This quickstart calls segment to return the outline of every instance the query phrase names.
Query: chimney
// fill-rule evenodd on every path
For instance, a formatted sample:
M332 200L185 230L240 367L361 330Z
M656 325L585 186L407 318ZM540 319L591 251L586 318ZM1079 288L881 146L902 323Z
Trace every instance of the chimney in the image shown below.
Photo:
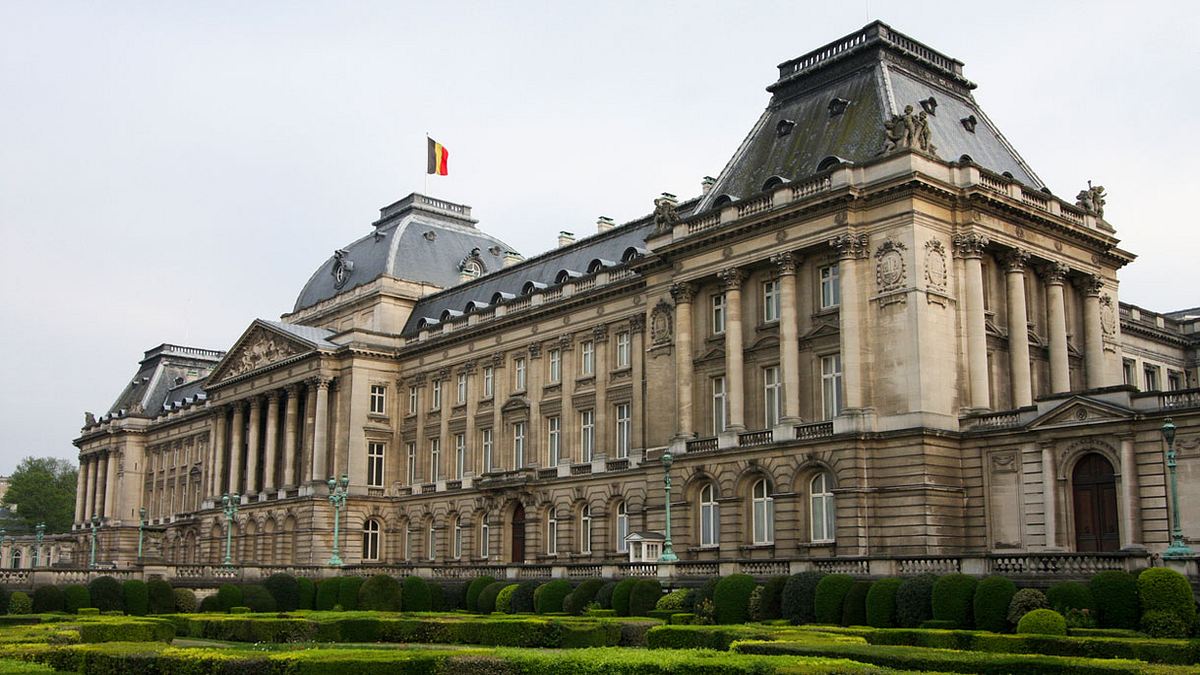
M600 234L611 230L615 225L613 220L607 216L600 216L596 224L598 234Z
M710 176L706 176L702 178L701 187L702 185L702 195L706 195L709 194L715 185L716 179Z
M558 246L559 248L567 246L575 242L575 237L573 233L566 231L560 231L558 238Z
M516 265L523 260L522 256L518 253L514 251L509 250L504 252L503 257L503 266L506 268Z

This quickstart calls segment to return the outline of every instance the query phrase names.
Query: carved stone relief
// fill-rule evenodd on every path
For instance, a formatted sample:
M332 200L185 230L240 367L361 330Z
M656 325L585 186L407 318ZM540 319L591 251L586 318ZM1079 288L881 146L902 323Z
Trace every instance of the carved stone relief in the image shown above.
M235 377L251 371L256 370L299 353L300 349L294 344L269 334L264 331L260 331L247 342L241 349L235 360L225 374L226 377Z
M934 239L925 243L925 279L929 289L941 292L947 290L948 268L945 248L941 241Z
M904 284L906 277L906 268L904 257L905 243L889 238L879 245L875 254L877 287L880 292L886 292L900 288Z
M654 346L670 345L673 338L672 324L673 320L673 307L663 299L652 310L650 323L651 341Z

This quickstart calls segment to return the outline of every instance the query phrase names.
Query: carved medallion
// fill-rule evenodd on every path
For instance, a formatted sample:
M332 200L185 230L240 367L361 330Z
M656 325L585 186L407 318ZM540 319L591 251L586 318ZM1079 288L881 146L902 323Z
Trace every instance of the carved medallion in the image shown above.
M878 290L882 292L893 290L900 287L905 279L905 265L903 252L906 246L901 242L888 237L878 248L875 255L876 261L876 271Z
M945 248L941 241L934 239L925 243L925 277L928 288L941 292L946 291L948 276L948 269Z
M1105 336L1114 336L1116 332L1116 313L1114 307L1114 303L1111 295L1106 294L1101 297L1101 322L1102 330Z
M652 309L650 324L652 344L656 346L667 345L672 342L672 318L673 310L671 305L664 300L660 300L658 304Z

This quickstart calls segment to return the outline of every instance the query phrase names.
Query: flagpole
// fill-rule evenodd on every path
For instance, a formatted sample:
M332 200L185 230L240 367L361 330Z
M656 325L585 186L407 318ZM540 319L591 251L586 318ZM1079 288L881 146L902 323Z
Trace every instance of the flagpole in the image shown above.
M424 195L428 197L428 177L429 173L427 168L424 178ZM426 145L428 149L429 135L426 131L426 137L427 141Z

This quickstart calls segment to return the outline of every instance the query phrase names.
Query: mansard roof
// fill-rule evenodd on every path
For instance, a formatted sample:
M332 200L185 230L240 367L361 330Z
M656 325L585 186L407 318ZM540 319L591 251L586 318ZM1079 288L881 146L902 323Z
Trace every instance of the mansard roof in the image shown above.
M145 352L135 375L110 407L107 414L117 416L123 414L146 412L154 415L172 397L172 392L191 383L204 379L224 356L226 352L167 344L162 344Z

